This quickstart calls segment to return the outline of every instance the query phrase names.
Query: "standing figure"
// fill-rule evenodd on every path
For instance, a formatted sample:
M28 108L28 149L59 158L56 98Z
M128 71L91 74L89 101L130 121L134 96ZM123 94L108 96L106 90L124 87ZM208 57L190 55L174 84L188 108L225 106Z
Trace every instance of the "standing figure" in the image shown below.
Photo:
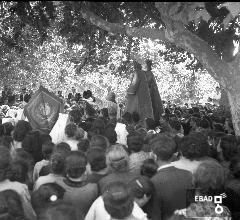
M150 60L146 60L146 66L147 70L145 72L147 80L148 86L150 93L151 100L153 112L154 118L154 120L158 126L160 118L164 111L163 112L163 107L160 95L158 89L156 81L154 76L152 72L152 61Z
M125 112L127 112L131 113L136 112L139 114L140 118L140 122L143 123L145 118L153 118L153 110L152 106L150 93L146 76L142 68L141 64L140 64L135 61L134 62L134 66L135 72L132 74L131 83L127 91L127 104L125 110Z

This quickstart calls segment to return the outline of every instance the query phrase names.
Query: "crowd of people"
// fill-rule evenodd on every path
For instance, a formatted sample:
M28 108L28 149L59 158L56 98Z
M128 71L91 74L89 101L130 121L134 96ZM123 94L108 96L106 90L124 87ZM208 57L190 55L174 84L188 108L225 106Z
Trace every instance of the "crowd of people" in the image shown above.
M64 112L60 113L57 120L50 133L34 128L24 115L17 117L17 113L11 110L15 108L23 109L26 104L32 100L34 96L31 91L27 92L24 87L18 98L9 88L4 88L1 99L0 140L0 220L84 220L171 220L204 219L208 220L223 219L240 220L240 142L235 135L231 117L221 115L215 107L199 105L188 105L178 106L167 102L161 101L151 69L152 62L147 62L147 71L142 71L140 64L135 64L136 74L132 76L132 81L128 91L129 99L125 106L116 102L115 93L110 91L105 99L97 97L89 90L85 91L80 95L73 86L71 93L65 98L60 90L56 95L64 102ZM149 106L145 106L143 100L148 101ZM143 93L149 89L149 94ZM138 92L139 88L146 89Z

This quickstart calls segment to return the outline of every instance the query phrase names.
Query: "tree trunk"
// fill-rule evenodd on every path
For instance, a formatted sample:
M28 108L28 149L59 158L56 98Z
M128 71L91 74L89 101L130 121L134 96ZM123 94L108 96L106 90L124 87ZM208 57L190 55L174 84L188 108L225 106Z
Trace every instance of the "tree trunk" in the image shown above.
M235 134L236 136L240 137L240 91L239 89L233 93L228 91L227 93L231 110L233 126L234 126ZM240 81L239 84L240 86Z

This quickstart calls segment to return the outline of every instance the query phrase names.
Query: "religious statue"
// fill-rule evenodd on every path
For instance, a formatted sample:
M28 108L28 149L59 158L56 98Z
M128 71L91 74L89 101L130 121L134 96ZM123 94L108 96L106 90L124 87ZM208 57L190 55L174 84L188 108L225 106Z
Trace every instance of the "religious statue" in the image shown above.
M150 94L152 107L153 111L154 120L158 125L161 116L164 112L162 103L161 98L159 93L157 84L154 76L152 72L152 61L150 60L146 60L146 66L147 70L145 72L147 80L149 90Z
M145 72L142 69L142 68L141 64L140 64L135 61L134 62L134 68L135 70L131 77L131 83L128 89L127 90L127 101L126 105L125 112L131 112L129 113L137 112L140 116L140 121L143 122L147 118L154 118L153 111L150 94L149 88Z

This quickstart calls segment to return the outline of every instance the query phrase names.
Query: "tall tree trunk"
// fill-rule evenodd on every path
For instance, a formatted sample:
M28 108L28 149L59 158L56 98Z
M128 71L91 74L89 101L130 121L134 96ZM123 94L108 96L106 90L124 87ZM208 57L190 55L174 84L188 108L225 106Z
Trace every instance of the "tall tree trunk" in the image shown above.
M227 93L231 110L232 117L232 121L234 126L235 134L236 136L240 137L240 90L237 90L239 91L233 93L228 91ZM239 84L240 86L240 81Z

